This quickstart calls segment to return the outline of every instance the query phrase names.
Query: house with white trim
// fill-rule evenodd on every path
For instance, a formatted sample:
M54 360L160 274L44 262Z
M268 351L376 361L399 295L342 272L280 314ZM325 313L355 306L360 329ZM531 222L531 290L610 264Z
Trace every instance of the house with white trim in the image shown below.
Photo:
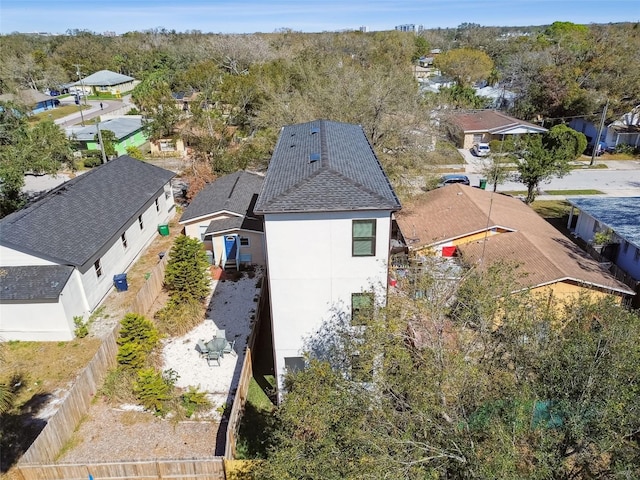
M333 316L342 314L352 318L354 312L366 304L385 304L392 214L402 207L361 126L324 120L318 120L283 127L269 165L263 185L254 209L255 214L264 215L264 221L275 368L280 388L285 371L304 367L304 338L312 334Z
M242 265L265 265L264 231L262 218L254 214L253 209L264 180L262 175L244 171L240 171L218 178L200 191L185 210L179 222L184 228L185 235L202 241L212 264L225 269L237 269Z
M4 340L58 341L74 339L74 317L87 318L101 303L114 286L114 275L124 274L156 236L160 225L166 225L176 211L170 182L175 173L126 156L122 156L88 172L71 179L24 208L0 219L0 337Z

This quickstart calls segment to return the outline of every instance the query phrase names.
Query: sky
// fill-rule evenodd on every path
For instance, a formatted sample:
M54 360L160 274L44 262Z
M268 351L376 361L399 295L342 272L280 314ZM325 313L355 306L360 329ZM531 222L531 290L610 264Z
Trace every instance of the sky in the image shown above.
M391 30L397 25L408 24L421 25L425 28L454 27L466 22L489 26L512 26L545 25L557 21L583 23L640 22L640 0L262 0L0 0L0 33L27 32L65 33L69 29L88 30L97 33L111 32L120 33L160 28L182 32L192 30L215 33L239 33L272 32L283 29L307 32L336 31L366 26L368 31Z

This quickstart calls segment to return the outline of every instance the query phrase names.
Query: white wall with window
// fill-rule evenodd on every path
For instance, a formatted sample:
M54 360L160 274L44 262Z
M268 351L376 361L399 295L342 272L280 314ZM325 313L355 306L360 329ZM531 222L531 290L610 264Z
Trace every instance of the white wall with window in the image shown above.
M273 335L277 374L280 380L285 371L285 359L302 355L303 339L314 331L337 310L351 316L352 294L363 292L374 292L377 302L383 304L386 300L387 269L390 241L391 216L389 211L359 211L353 212L283 214L265 214L265 228L273 328Z

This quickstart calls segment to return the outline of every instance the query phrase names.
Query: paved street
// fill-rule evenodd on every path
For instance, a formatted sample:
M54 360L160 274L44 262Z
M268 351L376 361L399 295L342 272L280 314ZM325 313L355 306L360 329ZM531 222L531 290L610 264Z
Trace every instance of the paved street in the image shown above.
M92 118L119 110L124 106L129 104L128 99L130 98L125 96L122 100L110 99L106 100L102 100L102 110L100 106L101 100L87 100L86 103L91 108L82 110L81 114L79 109L77 112L59 119L55 120L56 124L63 128L80 124L84 118L85 123ZM74 97L67 97L60 100L62 105L75 105ZM85 105L85 100L81 98L81 105Z

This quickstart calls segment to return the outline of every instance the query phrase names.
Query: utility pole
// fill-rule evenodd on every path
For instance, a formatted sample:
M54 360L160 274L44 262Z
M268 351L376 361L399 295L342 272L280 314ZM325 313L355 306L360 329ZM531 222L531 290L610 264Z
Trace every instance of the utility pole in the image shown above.
M604 125L605 119L609 104L609 100L607 99L605 106L604 106L597 134L593 148L591 157L590 166L593 166L595 162L595 157L600 148L600 139Z
M83 113L82 110L82 106L80 103L80 96L77 92L77 88L75 94L77 101L77 102L81 117L81 126L85 126ZM81 83L82 91L84 94L84 87L82 83L82 79L80 69L81 64L74 64L75 67L76 65L76 72L78 76ZM85 99L85 107L86 105L86 97Z

